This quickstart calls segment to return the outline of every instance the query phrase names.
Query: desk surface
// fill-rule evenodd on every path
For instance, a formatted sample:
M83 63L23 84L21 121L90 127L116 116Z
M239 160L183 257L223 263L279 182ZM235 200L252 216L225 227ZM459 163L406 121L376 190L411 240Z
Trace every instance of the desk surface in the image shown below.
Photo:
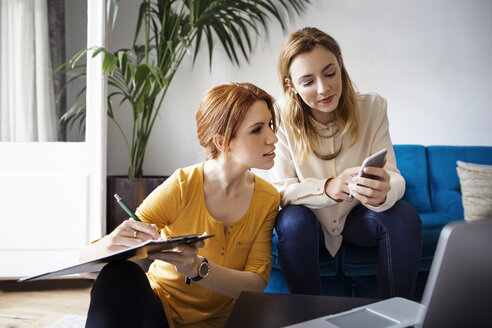
M334 314L377 301L373 299L353 298L342 297L287 294L243 292L238 299L225 327L230 328L252 327L257 328L270 328L281 327L330 314Z

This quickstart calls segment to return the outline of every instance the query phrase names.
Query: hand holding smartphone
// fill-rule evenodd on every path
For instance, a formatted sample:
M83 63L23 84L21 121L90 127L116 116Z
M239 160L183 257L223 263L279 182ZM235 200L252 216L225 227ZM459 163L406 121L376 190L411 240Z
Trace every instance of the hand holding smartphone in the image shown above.
M387 149L382 149L376 153L366 158L363 162L360 170L358 174L359 177L363 177L367 178L374 179L374 176L364 173L364 168L367 167L379 167L379 168L383 167L384 160L387 153ZM348 196L353 199L353 197L352 193Z

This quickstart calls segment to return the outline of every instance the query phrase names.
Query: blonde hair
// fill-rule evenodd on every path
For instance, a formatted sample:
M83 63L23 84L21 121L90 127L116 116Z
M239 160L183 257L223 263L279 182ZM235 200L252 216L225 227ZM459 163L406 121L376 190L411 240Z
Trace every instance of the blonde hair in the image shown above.
M284 43L279 56L278 65L278 71L285 99L285 103L282 109L282 118L285 123L293 128L296 133L295 136L297 143L296 155L300 162L304 161L309 155L313 153L313 143L319 141L319 136L313 124L309 118L312 116L311 111L308 105L304 103L300 96L294 93L286 82L286 79L290 79L290 66L293 60L297 55L311 51L317 46L322 46L326 49L334 54L338 61L341 68L342 88L341 97L337 108L334 113L335 115L335 123L341 131L342 135L349 134L351 138L351 146L356 142L359 136L359 129L360 121L356 96L353 84L344 66L341 61L341 50L337 42L330 36L324 32L312 27L306 27L289 35Z
M257 101L265 101L272 116L273 130L276 131L277 127L277 108L273 97L260 88L250 83L232 83L228 84L222 84L214 87L207 92L202 99L198 110L196 114L197 130L197 135L201 146L203 147L209 158L216 158L218 154L218 150L213 140L216 135L222 135L224 138L224 147L223 151L227 152L231 141L235 136L238 129L250 107Z

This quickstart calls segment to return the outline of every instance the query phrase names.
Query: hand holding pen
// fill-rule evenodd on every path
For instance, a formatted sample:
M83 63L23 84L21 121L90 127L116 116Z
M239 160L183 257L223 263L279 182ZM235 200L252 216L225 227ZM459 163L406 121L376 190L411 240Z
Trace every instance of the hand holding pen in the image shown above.
M115 194L114 196L120 206L133 220L126 220L115 229L110 235L114 239L116 244L128 246L133 246L139 243L144 242L148 240L155 240L160 238L159 232L157 226L154 224L149 224L141 221L133 212L119 195Z
M120 205L133 219L125 220L107 235L98 241L91 244L86 249L81 255L80 260L83 261L108 255L109 254L127 249L127 248L136 246L149 240L156 240L160 238L158 227L154 224L150 224L143 222L133 213L119 196L115 194L115 197Z
M190 268L194 268L196 261L198 252L198 248L201 248L205 245L203 240L199 241L199 242L191 244L182 244L176 247L171 251L154 253L149 255L149 259L154 260L161 260L173 264L176 268L177 271L189 277ZM127 221L128 224L141 223L140 219L133 213L119 195L115 194L114 196L119 204L135 221L129 220L122 223L117 229L123 226ZM139 238L139 231L134 229L133 238ZM153 223L152 227L158 228ZM194 270L192 275L194 277Z

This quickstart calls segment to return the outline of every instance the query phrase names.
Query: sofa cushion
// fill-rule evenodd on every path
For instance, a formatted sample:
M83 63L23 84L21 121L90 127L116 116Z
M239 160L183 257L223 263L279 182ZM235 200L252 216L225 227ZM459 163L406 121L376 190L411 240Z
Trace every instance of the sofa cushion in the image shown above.
M470 221L480 220L488 218L492 218L492 165L482 165L458 161L457 173L459 177L462 194L465 220Z
M433 211L436 212L441 212L451 217L462 219L464 218L464 213L461 196L461 192L459 180L456 170L456 164L457 160L480 164L492 164L492 146L427 146L427 156L429 171L429 177Z
M428 182L427 163L425 146L419 145L395 145L394 148L397 162L397 166L406 182L406 189L403 198L405 200L412 204L419 213L430 212L432 211Z
M459 214L453 217L446 214L442 212L433 212L431 213L419 213L419 215L422 221L422 226L423 230L428 229L439 229L441 228L448 223L452 221L458 220L462 220L462 218Z

